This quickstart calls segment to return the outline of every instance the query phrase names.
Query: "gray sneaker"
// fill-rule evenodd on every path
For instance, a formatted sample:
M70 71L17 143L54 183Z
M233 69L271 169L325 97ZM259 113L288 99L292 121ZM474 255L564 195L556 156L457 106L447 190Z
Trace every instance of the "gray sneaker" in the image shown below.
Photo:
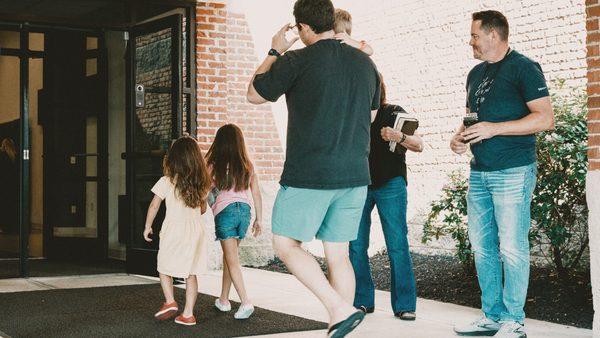
M508 338L526 338L527 334L525 333L524 326L517 322L503 322L498 332L493 337Z
M459 335L464 336L494 336L499 330L502 324L483 316L475 321L467 325L457 326L454 327L454 332Z

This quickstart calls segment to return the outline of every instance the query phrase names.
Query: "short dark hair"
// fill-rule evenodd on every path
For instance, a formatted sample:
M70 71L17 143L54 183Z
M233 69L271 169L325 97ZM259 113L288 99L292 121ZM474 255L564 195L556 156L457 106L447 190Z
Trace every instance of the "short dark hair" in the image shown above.
M293 14L297 24L302 23L310 26L313 31L317 34L328 31L333 29L334 25L334 7L331 0L297 0L294 6Z
M508 21L504 15L501 12L493 10L489 10L485 11L476 12L472 14L472 20L475 21L480 20L482 29L488 32L493 29L498 33L503 41L507 41L509 34L509 26Z

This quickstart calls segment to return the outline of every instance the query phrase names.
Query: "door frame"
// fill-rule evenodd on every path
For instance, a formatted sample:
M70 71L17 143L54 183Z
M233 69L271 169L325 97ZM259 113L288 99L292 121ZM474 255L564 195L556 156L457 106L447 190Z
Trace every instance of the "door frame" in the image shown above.
M19 208L18 212L19 256L19 270L18 277L28 277L29 238L31 226L30 188L31 184L30 179L30 152L29 93L29 59L36 58L44 58L44 52L29 50L29 33L41 32L35 25L31 25L27 23L7 22L0 22L0 30L5 31L19 32L19 48L0 48L0 55L17 57L19 61L19 149L18 157L19 167Z
M19 169L20 173L19 186L19 273L18 277L29 277L29 243L31 227L31 207L30 203L31 197L31 173L30 150L31 146L29 101L29 59L44 59L48 56L45 51L34 51L29 49L29 33L48 33L54 31L76 31L98 33L99 29L73 27L69 26L52 26L34 23L20 22L0 22L0 30L7 31L20 32L19 48L0 48L0 56L14 56L19 58L19 105L20 109L19 116L20 123L19 130ZM106 194L102 193L102 189L98 189L98 241L102 235L107 240L107 224L103 223L103 216L108 210L102 211L102 206L108 201L100 200L102 198L106 199ZM49 244L52 235L44 222L43 231L43 254L47 257ZM104 66L106 60L98 57L98 69ZM98 176L104 170L99 159L98 168ZM100 138L105 138L104 134L98 133L100 147ZM42 197L45 205L46 198ZM82 249L87 248L83 244ZM43 170L42 175L46 176Z
M29 153L30 149L29 120L29 58L43 58L46 54L42 51L35 51L29 50L29 33L42 33L53 30L68 30L91 31L106 30L131 32L132 27L106 25L105 27L86 27L81 25L66 23L62 20L58 22L38 22L34 19L27 22L12 17L8 19L4 18L0 23L0 30L21 32L19 49L5 48L0 49L0 55L19 57L20 63L20 113L19 117L21 121L20 134L21 147L19 157L21 175L19 185L20 194L19 225L20 244L19 249L19 277L28 277L29 235L31 227L30 188L30 166ZM162 1L185 11L187 47L183 52L187 59L186 76L187 80L183 85L180 94L188 96L187 104L189 109L186 119L187 132L196 137L197 116L196 111L196 9L196 2L188 0L167 0ZM126 87L126 114L130 111L131 88L128 81ZM129 234L130 223L118 226L125 227L123 233ZM135 7L131 14L131 25L135 24ZM127 125L127 143L131 136ZM125 66L130 67L131 60L128 58ZM129 69L126 75L130 79ZM129 245L129 240L122 240ZM128 118L127 124L131 123ZM160 1L154 0L157 4Z

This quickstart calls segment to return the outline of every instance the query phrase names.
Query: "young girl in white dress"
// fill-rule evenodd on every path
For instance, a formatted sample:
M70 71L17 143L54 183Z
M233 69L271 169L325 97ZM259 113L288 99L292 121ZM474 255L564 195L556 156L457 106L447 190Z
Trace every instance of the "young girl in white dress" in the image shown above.
M172 277L186 278L186 302L183 312L174 319L176 323L184 325L196 325L196 320L193 311L198 291L197 275L205 268L207 249L205 228L200 216L207 210L207 197L211 184L204 158L198 145L194 139L188 136L184 136L175 141L170 148L163 163L163 175L151 190L155 195L149 206L143 235L145 240L151 243L153 239L149 236L153 234L152 225L163 199L166 203L166 213L159 236L160 240L157 261L157 270L159 274L165 302L155 315L157 320L167 320L172 318L180 311L174 297Z

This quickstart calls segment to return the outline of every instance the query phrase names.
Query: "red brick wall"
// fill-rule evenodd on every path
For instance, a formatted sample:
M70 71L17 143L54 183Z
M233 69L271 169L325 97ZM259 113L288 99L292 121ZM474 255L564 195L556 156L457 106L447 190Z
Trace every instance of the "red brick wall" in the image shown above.
M600 8L600 4L598 0L586 0L586 7L587 20L586 24L587 32L587 52L588 74L588 86L587 84L589 113L588 116L589 140L589 148L588 153L590 170L600 170L600 32L599 28Z
M270 106L266 105L255 106L246 102L246 88L257 66L258 61L254 53L254 45L244 14L228 12L225 4L220 2L199 2L196 9L197 31L196 61L197 65L197 136L203 148L208 149L218 128L227 123L236 123L244 133L247 146L262 181L278 181L283 166L284 154Z

